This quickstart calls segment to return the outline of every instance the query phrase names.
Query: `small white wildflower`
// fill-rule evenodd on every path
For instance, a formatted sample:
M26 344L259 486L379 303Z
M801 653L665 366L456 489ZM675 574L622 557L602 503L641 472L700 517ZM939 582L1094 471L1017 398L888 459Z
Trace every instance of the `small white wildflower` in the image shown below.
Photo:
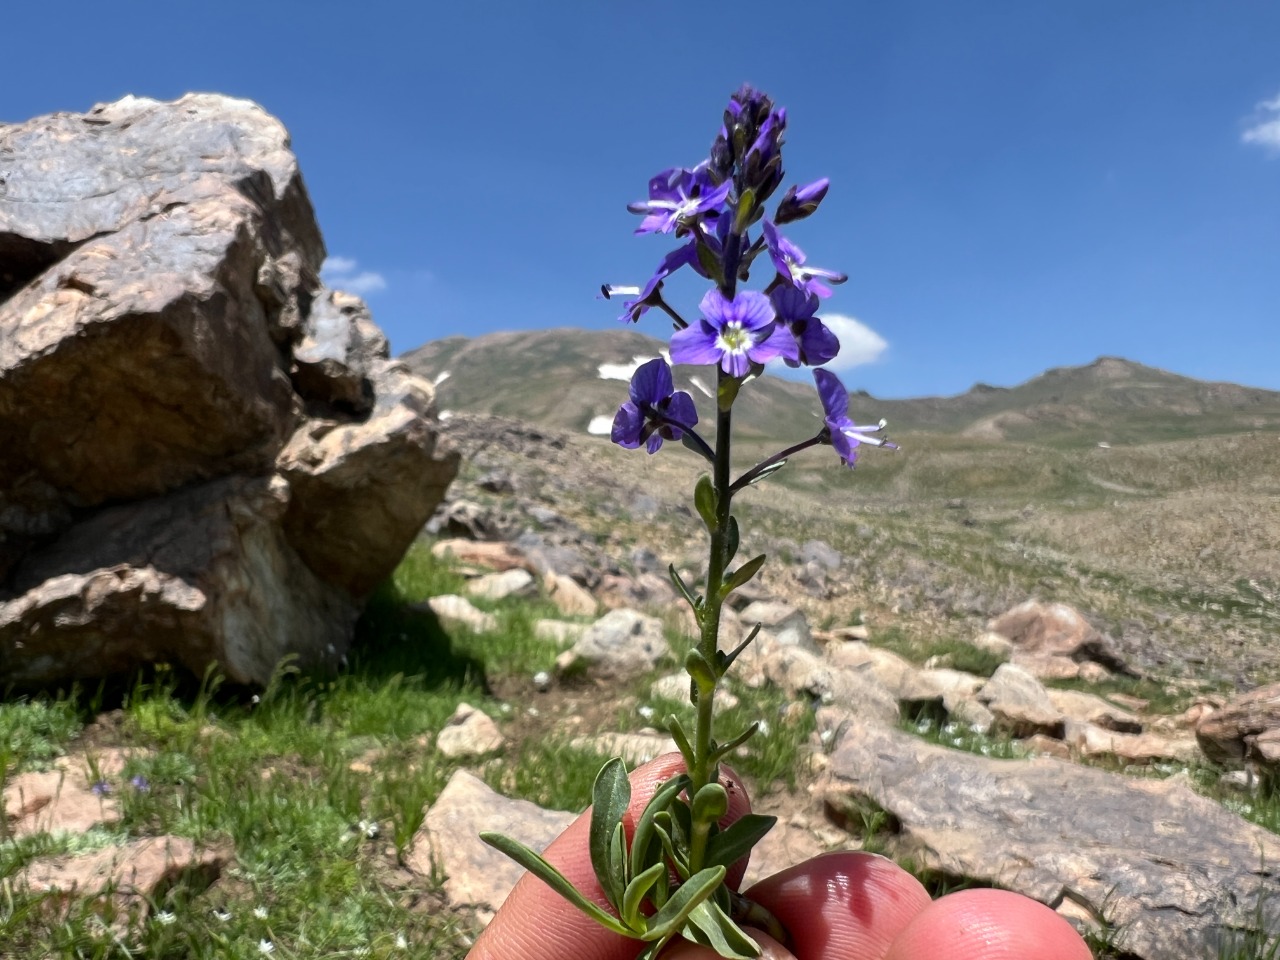
M758 723L757 731L760 736L767 736L771 733L771 728L767 720L761 719Z
M639 707L637 711L641 717L643 719L647 722L651 721L655 715L656 711L653 707L646 704Z
M369 821L361 820L359 823L359 831L368 839L374 839L378 837L380 833L380 827L376 821Z
M173 924L176 920L176 915L172 912L163 910L156 913L154 917L155 921L160 924L166 926Z
M253 913L256 918L263 920L267 919L268 915L268 910L262 906L254 907Z
M226 923L232 919L233 915L230 911L224 910L216 907L212 912L213 916L220 922Z
M829 743L834 737L834 730L826 729L819 734L819 738L822 743L825 744Z
M264 938L259 940L257 949L263 956L271 954L275 948L274 943L268 939Z
M395 940L395 948L401 950L408 950L408 943L407 939L403 933L397 933Z

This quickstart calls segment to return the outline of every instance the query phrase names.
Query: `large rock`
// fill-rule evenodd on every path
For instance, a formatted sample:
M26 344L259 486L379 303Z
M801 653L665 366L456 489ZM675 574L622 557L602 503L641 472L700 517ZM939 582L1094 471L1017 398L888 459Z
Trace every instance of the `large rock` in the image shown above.
M630 678L652 670L672 653L665 637L662 621L625 608L611 611L592 624L574 644L571 649L561 654L556 660L558 672L568 674L584 673L594 679Z
M855 816L869 804L886 812L897 833L895 853L911 857L920 868L1022 892L1058 909L1081 908L1095 917L1104 916L1120 931L1118 946L1123 953L1150 960L1183 960L1218 957L1218 944L1244 925L1280 930L1280 881L1269 868L1280 856L1280 838L1239 818L1176 778L1163 781L1136 779L1046 758L1006 762L928 744L899 730L854 719L848 723L831 758L824 787L829 808Z
M433 388L388 359L387 342L358 298L325 289L318 279L325 248L284 127L255 104L213 95L190 95L170 104L130 97L83 114L60 114L0 128L0 448L0 681L43 683L98 676L154 660L173 660L201 673L211 663L238 682L265 683L282 655L294 653L311 665L336 665L345 650L360 602L394 566L456 472L457 457L437 452Z
M282 656L295 653L304 669L332 670L338 666L359 609L352 598L320 581L286 540L282 526L290 491L283 479L230 477L139 502L100 509L49 546L30 555L11 580L16 596L0 605L0 678L31 685L120 673L141 662L169 661L201 675L211 661L234 683L266 683Z
M1204 754L1216 763L1236 763L1248 760L1274 771L1280 771L1280 682L1274 682L1245 693L1200 720L1195 729L1196 738Z
M1131 673L1109 639L1090 624L1084 616L1067 604L1028 600L987 623L987 631L1010 641L1013 661L1041 677L1073 677L1079 675L1081 663L1092 662L1116 672Z

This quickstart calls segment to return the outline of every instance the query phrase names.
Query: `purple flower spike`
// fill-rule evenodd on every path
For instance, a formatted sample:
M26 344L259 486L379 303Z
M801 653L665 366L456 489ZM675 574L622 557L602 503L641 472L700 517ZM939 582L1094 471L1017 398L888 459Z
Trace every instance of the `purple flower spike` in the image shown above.
M91 788L91 792L100 797L110 794L111 790L110 784L106 780L100 779L92 784Z
M861 444L897 449L897 445L874 435L886 429L886 421L882 420L876 426L862 426L854 424L848 416L849 395L842 383L835 375L825 370L818 369L813 371L816 384L824 412L824 419L830 442L845 464L852 468L855 464L857 456L856 448Z
M741 378L749 373L753 364L763 364L780 356L795 360L799 357L797 344L786 328L776 323L773 308L768 297L756 291L742 291L732 300L727 300L717 288L706 293L700 304L703 320L673 334L670 343L672 362L679 364L718 365L730 376Z
M663 359L654 359L640 366L633 375L630 386L630 401L621 405L615 417L611 433L611 440L624 448L635 449L643 442L651 455L661 447L664 439L677 440L699 420L691 397L685 392L675 392L671 369Z
M775 226L802 219L814 213L828 192L829 178L824 178L799 188L791 186L779 204L774 217Z
M820 303L818 296L785 284L775 287L770 296L778 319L788 326L797 344L798 355L797 359L785 358L786 365L794 367L801 365L816 366L827 363L838 354L840 345L837 336L814 315Z
M823 279L833 284L840 284L847 280L846 274L819 268L806 266L806 257L803 251L780 234L774 224L767 219L762 221L762 228L771 257L779 273L792 285L806 292L822 297L829 297L833 292Z
M639 234L653 232L668 233L690 227L700 217L721 207L732 188L732 182L727 180L719 185L714 184L705 163L692 170L673 168L663 171L649 181L649 200L628 204L628 211L646 216L635 232Z

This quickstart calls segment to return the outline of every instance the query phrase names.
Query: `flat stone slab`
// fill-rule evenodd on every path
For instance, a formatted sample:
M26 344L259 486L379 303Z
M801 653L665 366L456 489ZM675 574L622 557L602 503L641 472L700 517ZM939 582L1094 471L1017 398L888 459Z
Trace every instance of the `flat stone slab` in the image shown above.
M868 800L888 813L898 828L898 850L924 868L1018 891L1058 909L1083 906L1096 917L1103 915L1120 929L1119 948L1145 960L1216 959L1220 943L1230 942L1238 930L1259 924L1272 931L1280 929L1280 880L1273 865L1280 862L1280 838L1195 793L1181 777L1164 780L1131 778L1046 757L1023 760L995 760L929 744L899 730L854 720L843 730L825 776L825 797L830 810L865 809Z
M475 907L484 923L497 911L525 870L513 861L478 838L481 831L503 832L541 852L576 818L573 813L545 810L530 802L503 797L473 775L459 769L427 812L423 826L416 836L406 865L421 875L431 877L442 871L446 876L444 888L451 905Z

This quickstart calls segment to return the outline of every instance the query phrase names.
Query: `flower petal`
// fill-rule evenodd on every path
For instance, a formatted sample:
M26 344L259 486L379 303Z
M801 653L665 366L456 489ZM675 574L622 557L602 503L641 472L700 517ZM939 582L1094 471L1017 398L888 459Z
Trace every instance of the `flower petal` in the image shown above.
M654 406L671 395L673 388L671 371L664 359L656 358L645 363L636 369L630 383L630 396L632 403L641 408L646 404Z
M825 418L830 426L833 420L847 419L847 415L849 400L848 392L840 381L834 374L822 369L815 369L813 373L818 392L823 406Z
M717 332L705 319L699 323L673 333L670 342L670 354L672 363L677 364L709 365L718 363L723 352L716 346Z
M638 407L631 403L625 403L620 406L614 419L611 431L611 441L625 448L633 449L639 446L639 439L644 420L643 416Z
M669 419L678 423L689 429L698 423L698 418L696 407L690 395L686 392L682 391L673 394L665 408L664 412Z

